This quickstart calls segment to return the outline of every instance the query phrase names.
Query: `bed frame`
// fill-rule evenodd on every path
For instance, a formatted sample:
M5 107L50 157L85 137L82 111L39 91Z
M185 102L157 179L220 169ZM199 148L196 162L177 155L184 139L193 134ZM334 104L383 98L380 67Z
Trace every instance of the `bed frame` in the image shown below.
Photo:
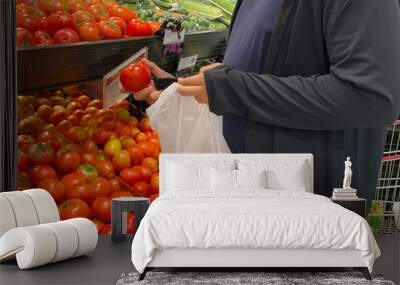
M171 248L169 249L156 250L152 260L145 269L139 276L139 280L143 280L147 272L157 268L228 268L238 271L246 271L246 269L279 268L352 268L363 273L364 277L368 280L372 279L359 250L340 250L318 249L247 249L233 248L217 249ZM167 161L178 159L204 159L208 161L212 164L213 159L230 158L248 158L250 157L275 160L287 159L294 160L302 160L307 163L308 171L308 184L306 188L306 192L313 192L313 156L310 154L162 154L160 160L160 195L166 192L165 186L168 178L166 168Z

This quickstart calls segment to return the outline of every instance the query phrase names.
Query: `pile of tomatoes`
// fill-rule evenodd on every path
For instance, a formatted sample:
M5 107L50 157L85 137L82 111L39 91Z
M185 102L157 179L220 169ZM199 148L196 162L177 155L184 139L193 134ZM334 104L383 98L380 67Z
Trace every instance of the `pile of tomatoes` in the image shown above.
M126 38L140 36L150 36L156 32L161 26L155 21L143 21L137 18L136 12L127 6L121 5L111 0L17 0L16 16L17 22L16 43L17 47L27 47L35 45L45 45L75 43L82 41L97 41L103 39L111 39Z
M161 150L158 135L151 128L148 118L139 119L129 114L129 102L125 100L119 101L109 109L103 109L101 100L92 98L82 93L77 85L70 85L58 90L37 92L18 96L18 189L22 190L37 187L47 190L58 204L61 220L79 217L91 219L97 226L99 233L110 233L111 209L111 199L119 197L147 197L152 201L158 197L159 180L158 167L158 158ZM134 233L134 214L128 214L128 233Z

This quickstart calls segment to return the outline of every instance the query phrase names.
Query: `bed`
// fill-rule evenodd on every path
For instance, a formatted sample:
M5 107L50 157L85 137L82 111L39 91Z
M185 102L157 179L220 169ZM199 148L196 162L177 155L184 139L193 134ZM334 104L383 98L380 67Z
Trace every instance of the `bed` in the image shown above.
M366 220L360 216L332 202L329 198L313 194L313 157L309 154L162 154L160 158L160 197L151 204L137 231L132 244L132 261L136 269L141 273L138 279L143 279L148 271L155 268L212 267L252 268L289 267L351 267L362 271L366 279L370 279L374 261L381 254Z

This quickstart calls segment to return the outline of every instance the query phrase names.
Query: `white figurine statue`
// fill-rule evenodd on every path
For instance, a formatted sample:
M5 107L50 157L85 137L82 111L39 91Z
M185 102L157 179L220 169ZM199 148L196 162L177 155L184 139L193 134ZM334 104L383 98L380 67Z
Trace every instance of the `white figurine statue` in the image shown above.
M351 185L352 175L352 171L351 166L352 168L352 163L349 156L348 158L347 156L347 160L343 163L345 163L345 168L343 184L343 189L352 189Z

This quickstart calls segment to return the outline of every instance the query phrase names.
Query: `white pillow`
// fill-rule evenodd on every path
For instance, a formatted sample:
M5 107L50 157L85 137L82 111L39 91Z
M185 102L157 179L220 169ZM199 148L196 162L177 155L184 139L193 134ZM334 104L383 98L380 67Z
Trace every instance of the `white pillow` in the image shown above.
M182 191L194 189L210 189L211 185L211 181L210 177L211 167L199 167L193 166L187 167L183 165L172 163L168 164L168 174L167 187L168 191Z
M237 187L240 188L267 188L267 172L264 168L263 170L256 171L258 170L236 170L236 175Z
M238 170L259 170L264 169L268 172L266 174L267 188L273 190L301 191L305 192L309 185L308 176L308 169L305 161L293 160L272 160L248 159L239 159L237 163L238 163Z
M231 190L236 190L236 170L224 169L220 169L212 168L211 173L211 188L214 190L220 189Z

